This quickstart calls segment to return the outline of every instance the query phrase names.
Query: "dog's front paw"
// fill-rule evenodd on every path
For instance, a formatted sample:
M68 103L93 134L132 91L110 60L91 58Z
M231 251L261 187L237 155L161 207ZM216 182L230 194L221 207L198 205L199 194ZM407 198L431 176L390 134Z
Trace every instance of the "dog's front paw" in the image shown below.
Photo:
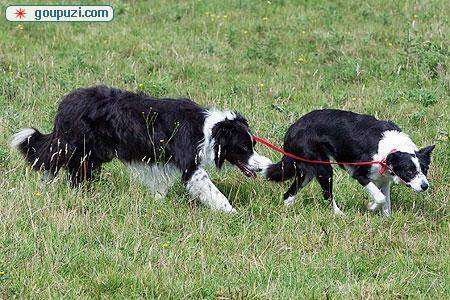
M228 203L224 205L220 210L221 211L227 213L233 214L237 212L235 208L234 208L229 204Z
M166 196L166 194L158 192L155 192L153 195L154 198L159 201L164 201Z
M374 202L369 202L367 205L367 209L372 212L376 212L381 206L382 205L378 203L373 201Z
M235 208L231 207L230 209L225 212L232 214L238 213L237 212L237 210Z

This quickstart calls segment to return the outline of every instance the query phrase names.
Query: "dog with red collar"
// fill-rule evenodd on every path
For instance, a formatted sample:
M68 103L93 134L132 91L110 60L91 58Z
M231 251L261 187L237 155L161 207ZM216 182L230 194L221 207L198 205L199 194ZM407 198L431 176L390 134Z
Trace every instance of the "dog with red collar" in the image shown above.
M315 177L322 188L323 197L331 202L333 212L338 215L343 214L334 200L332 189L333 170L331 164L337 164L342 167L365 188L372 200L367 207L372 212L382 209L384 215L388 216L391 212L390 189L392 182L401 183L418 192L427 190L429 186L427 175L434 145L419 149L408 136L397 125L390 121L379 120L369 115L363 115L341 110L326 109L313 111L303 116L287 130L284 141L284 155L280 162L268 166L263 172L268 180L280 182L293 178L293 182L284 196L284 205L289 206L294 204L297 192L308 184Z

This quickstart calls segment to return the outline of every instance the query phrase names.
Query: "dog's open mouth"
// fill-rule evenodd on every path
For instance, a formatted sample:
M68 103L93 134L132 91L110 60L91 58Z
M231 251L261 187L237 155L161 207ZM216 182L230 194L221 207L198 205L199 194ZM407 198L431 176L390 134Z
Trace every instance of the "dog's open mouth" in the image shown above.
M237 160L236 165L241 171L245 176L250 177L256 177L256 172L251 169L250 169L248 165L240 161L238 161Z

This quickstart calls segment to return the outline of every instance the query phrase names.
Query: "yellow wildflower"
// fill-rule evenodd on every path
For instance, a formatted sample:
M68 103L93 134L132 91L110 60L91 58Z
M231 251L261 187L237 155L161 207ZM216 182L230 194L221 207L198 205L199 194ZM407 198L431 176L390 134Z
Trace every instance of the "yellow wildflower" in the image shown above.
M307 61L303 56L299 56L296 62L294 63L299 64L306 63Z

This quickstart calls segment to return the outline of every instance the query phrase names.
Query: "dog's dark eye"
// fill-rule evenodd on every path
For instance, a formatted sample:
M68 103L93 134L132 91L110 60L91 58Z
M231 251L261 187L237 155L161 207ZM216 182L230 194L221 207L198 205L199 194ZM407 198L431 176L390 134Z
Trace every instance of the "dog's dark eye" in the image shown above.
M413 175L416 171L416 169L414 168L409 168L409 170L407 171L409 175Z

